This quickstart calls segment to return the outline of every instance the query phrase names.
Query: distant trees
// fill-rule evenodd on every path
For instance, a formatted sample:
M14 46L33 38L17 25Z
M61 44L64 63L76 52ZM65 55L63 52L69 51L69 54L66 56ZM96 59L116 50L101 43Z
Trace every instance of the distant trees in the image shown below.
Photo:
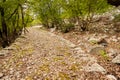
M35 15L37 15L37 17L41 20L42 24L48 28L58 26L60 24L61 20L60 15L61 17L61 0L35 0L37 1L33 1L33 5L34 3L33 7L35 12Z
M87 30L90 22L91 22L93 15L99 13L106 11L108 8L109 7L106 0L0 0L0 43L2 43L4 47L8 45L15 39L17 35L20 35L23 29L25 30L26 25L27 27L27 23L31 22L32 18L28 15L31 15L38 18L44 26L48 28L55 27L58 29L64 30L62 31L65 32L71 30L77 22L80 29L81 30Z
M75 20L76 20L77 23L78 21L78 26L83 30L87 30L88 24L92 19L94 15L98 13L105 12L108 8L108 6L105 0L68 0L68 4L67 2L66 5L65 11L67 12L67 16L68 14L70 19L71 18Z
M75 24L72 22L77 22L80 29L84 30L88 30L87 29L89 23L92 19L93 15L98 13L105 12L108 8L109 7L106 0L35 0L37 1L30 0L35 4L33 5L35 13L39 18L44 26L49 27L47 28L52 27L58 27L56 28L61 29L60 26L63 26L65 24L64 21L66 18L70 24Z

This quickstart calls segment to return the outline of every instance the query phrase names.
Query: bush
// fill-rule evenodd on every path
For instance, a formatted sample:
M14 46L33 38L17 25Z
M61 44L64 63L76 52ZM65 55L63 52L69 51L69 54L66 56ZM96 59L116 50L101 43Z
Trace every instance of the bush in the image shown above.
M70 24L65 24L62 26L61 27L61 32L66 33L74 29L74 24L68 23Z
M115 14L113 21L114 23L113 24L115 33L116 32L120 32L120 14L116 15Z
M116 22L120 22L120 14L116 15L115 14L113 21Z

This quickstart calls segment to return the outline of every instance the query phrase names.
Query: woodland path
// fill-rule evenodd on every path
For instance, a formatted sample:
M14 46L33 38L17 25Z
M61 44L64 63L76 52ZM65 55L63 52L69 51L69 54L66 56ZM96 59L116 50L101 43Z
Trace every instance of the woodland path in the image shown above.
M97 63L97 61L94 56L92 56L89 54L87 54L83 53L81 49L69 41L61 37L47 31L43 30L38 27L30 27L32 28L28 28L29 33L23 34L9 47L6 48L1 51L1 53L9 53L6 55L0 56L0 80L87 80L85 79L92 80L107 80L105 75L101 74L103 73L96 72L90 73L92 72L87 72L85 71L85 67L92 64ZM102 71L104 72L104 68ZM101 67L100 67L101 69L103 68Z

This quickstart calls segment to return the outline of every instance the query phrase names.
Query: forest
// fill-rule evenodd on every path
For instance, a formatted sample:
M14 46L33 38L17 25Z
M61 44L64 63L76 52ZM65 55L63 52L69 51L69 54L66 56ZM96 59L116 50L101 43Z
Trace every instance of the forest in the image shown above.
M65 32L69 31L70 28L74 27L75 22L78 22L78 25L81 30L87 30L88 25L91 21L92 23L92 18L95 14L100 13L102 13L108 10L109 10L110 6L107 4L105 0L94 1L88 0L75 0L77 1L71 0L50 0L39 0L35 1L31 0L19 1L20 0L15 1L11 0L1 0L0 3L0 10L1 14L0 18L0 39L2 46L3 47L8 46L17 36L21 34L22 30L26 28L24 27L27 27L27 24L31 22L35 19L39 20L41 24L48 28L55 27L58 29L63 30L61 31ZM65 20L67 20L70 24L65 23Z
M120 80L120 5L120 0L0 0L0 80Z

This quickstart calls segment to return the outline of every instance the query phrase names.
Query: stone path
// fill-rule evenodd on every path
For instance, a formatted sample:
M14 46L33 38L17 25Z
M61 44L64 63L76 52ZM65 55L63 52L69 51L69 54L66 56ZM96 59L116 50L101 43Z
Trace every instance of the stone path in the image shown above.
M97 63L97 59L93 56L84 52L81 48L76 46L76 45L65 39L52 33L46 31L41 29L38 27L31 27L33 28L28 28L29 33L21 35L11 46L4 49L0 52L0 80L109 80L108 77L110 76L106 76L106 70L101 66Z

